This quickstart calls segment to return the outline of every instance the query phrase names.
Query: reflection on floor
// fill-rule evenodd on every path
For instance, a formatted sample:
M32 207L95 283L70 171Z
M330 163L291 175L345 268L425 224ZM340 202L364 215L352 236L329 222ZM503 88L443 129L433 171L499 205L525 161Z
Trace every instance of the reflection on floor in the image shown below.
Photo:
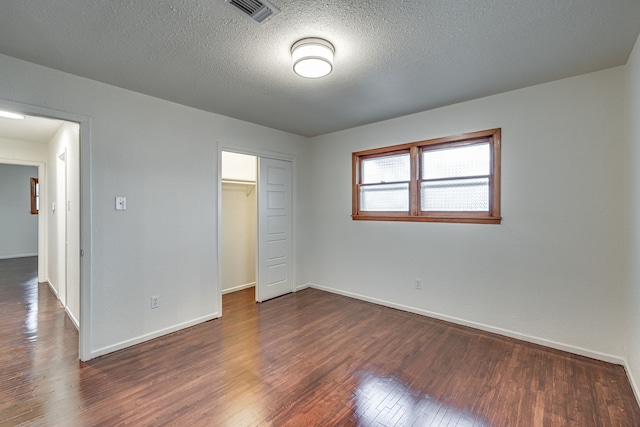
M364 425L375 425L390 426L403 425L403 420L412 420L412 425L425 426L475 426L480 427L489 425L482 417L466 409L460 409L415 390L411 390L408 385L393 377L383 377L365 373L360 376L357 389L354 394L355 411L358 421Z
M0 425L12 425L27 421L31 422L38 419L52 421L62 419L56 417L77 411L78 393L78 336L76 328L66 315L62 306L47 284L37 282L37 257L0 260L0 403Z
M99 425L259 426L640 426L640 411L622 367L553 350L312 289L256 304L252 288L223 296L223 317L81 364L77 359L78 334L49 287L35 282L36 259L0 260L0 425L85 426Z

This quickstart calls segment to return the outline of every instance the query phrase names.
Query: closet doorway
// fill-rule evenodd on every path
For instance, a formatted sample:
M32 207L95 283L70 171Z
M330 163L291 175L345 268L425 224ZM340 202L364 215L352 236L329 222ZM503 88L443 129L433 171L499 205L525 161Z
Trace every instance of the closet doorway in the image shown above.
M256 268L258 208L257 203L257 156L222 151L222 157L221 228L221 258L222 280L222 294L226 294L256 286Z
M218 202L219 270L218 276L220 293L219 307L222 307L222 295L254 286L255 301L261 302L295 291L294 261L294 186L294 160L277 154L246 151L242 153L226 151L219 145L220 182Z

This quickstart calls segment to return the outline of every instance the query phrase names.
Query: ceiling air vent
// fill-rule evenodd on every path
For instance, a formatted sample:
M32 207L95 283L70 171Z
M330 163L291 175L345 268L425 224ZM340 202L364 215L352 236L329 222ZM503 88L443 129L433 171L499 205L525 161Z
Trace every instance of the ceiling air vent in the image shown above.
M280 12L280 10L272 4L264 0L225 0L225 3L235 7L244 14L248 16L253 20L259 23L263 23Z

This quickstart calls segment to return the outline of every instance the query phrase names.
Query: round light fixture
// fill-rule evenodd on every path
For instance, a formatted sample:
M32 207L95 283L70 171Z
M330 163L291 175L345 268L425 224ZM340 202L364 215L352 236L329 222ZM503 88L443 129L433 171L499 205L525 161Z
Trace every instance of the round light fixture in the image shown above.
M2 117L12 119L23 119L26 118L22 115L8 111L0 110L0 117Z
M308 78L318 78L326 76L332 71L333 65L334 48L332 44L325 40L317 38L305 38L294 43L291 49L294 70L298 75Z

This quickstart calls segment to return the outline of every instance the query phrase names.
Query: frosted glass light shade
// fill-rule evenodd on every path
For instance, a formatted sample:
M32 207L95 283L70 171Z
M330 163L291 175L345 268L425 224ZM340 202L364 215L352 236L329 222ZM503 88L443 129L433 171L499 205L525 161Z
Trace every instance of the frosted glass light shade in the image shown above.
M308 38L300 40L293 45L291 50L293 62L293 70L300 76L308 78L319 78L328 75L332 70L333 66L334 48L332 44L325 40L317 38Z
M26 118L22 115L15 113L7 111L0 110L0 117L2 117L12 119L23 119Z

